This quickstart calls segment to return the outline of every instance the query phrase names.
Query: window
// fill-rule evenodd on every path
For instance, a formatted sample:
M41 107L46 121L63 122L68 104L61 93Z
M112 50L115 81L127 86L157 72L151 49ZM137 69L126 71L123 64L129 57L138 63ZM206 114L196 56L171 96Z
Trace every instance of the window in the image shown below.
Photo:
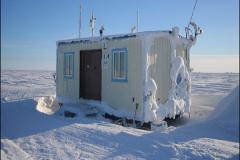
M120 48L116 49L113 49L112 52L113 61L112 70L112 81L121 82L127 82L127 49L125 48Z
M64 78L71 79L73 79L73 75L74 67L73 69L74 65L74 52L66 52L68 53L64 53Z

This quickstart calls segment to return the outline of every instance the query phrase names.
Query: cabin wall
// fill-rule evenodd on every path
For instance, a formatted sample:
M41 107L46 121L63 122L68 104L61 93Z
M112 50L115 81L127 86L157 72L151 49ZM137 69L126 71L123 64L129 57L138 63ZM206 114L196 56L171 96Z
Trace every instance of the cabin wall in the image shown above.
M137 38L129 38L127 39L121 39L111 40L103 42L90 42L78 44L67 44L58 46L57 51L57 86L56 88L58 97L61 97L76 101L80 100L79 99L80 92L79 88L80 72L79 68L80 64L80 50L85 50L102 49L102 82L101 97L102 101L106 103L113 108L118 109L127 113L134 115L136 104L138 104L137 114L139 118L141 112L143 101L143 83L142 54L141 41ZM112 81L112 50L117 48L126 48L128 52L127 62L128 62L127 78L127 82L116 82ZM74 52L74 79L64 79L64 52ZM106 66L103 62L103 58L105 54L105 56L109 55L109 60Z
M114 108L134 115L136 104L138 104L137 116L140 117L142 112L144 83L143 62L144 49L142 47L142 40L137 37L136 38L120 39L102 41L60 45L57 49L57 96L67 98L75 101L79 101L80 89L80 50L87 50L102 49L102 75L101 98L103 102ZM151 45L150 56L149 74L155 81L157 85L156 99L158 103L164 104L168 99L168 94L171 87L170 71L171 67L171 45L169 37L156 37ZM112 81L112 50L118 48L126 48L128 52L127 63L128 68L127 71L127 82L120 82ZM74 79L64 79L64 52L74 52ZM177 56L182 56L186 64L188 64L186 49L183 44L176 44L176 50ZM109 54L109 59L107 64L104 64L104 55L106 58Z
M150 58L150 64L149 68L150 72L150 76L154 79L157 85L156 99L158 104L160 103L164 104L168 99L168 93L171 87L171 81L170 74L171 64L170 66L171 60L171 44L169 38L161 37L157 38L155 38L151 47Z
M104 53L110 55L110 59L111 63L109 63L107 67L103 67L102 71L102 100L107 103L111 106L116 109L121 109L128 113L135 113L136 104L139 104L137 113L138 117L141 112L143 101L143 82L142 71L143 73L142 64L142 54L141 41L137 38L130 38L128 39L116 40L112 40L107 42L107 49ZM127 82L116 82L112 81L112 50L117 48L126 48L128 52L127 63L128 68L127 73Z

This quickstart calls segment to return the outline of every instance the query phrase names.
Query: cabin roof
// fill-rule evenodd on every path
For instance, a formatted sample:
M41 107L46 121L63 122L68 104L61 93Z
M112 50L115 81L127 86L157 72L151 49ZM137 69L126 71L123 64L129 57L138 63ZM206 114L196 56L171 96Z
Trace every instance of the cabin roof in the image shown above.
M150 34L161 34L167 36L168 36L173 32L170 30L166 30L168 31L148 31L133 33L120 34L110 35L97 36L93 37L79 38L72 39L58 40L57 42L57 46L61 45L72 44L84 43L93 42L98 42L104 40L116 40L125 39L134 38L142 36L146 36ZM183 36L179 35L179 38L186 40L189 40L183 37Z

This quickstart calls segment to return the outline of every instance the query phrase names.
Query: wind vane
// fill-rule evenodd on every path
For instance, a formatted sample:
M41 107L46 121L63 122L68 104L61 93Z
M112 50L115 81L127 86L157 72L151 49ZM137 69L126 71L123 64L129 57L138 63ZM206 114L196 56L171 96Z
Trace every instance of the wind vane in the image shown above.
M92 14L90 21L90 25L92 33L92 38L93 36L95 24L95 21L96 19L93 14L93 11Z

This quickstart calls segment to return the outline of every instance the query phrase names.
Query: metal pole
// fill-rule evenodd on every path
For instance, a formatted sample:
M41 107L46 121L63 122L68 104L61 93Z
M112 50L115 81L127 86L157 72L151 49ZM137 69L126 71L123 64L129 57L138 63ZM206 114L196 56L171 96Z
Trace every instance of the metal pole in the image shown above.
M138 32L139 28L139 19L138 8L137 11L137 27L136 31Z
M92 36L93 38L93 32L94 28L93 30L94 26L93 28L94 23L94 19L93 12L92 10L92 25L91 23Z
M79 38L81 38L81 33L82 25L81 27L82 23L82 6L81 2L83 1L80 0L80 12L79 25Z

